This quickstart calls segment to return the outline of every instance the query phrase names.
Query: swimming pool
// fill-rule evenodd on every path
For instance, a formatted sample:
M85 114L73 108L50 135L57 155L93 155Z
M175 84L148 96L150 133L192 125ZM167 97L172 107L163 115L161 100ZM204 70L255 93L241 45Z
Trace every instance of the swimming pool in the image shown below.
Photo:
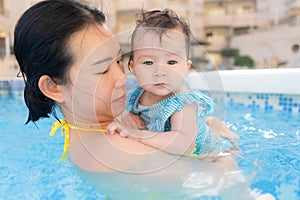
M61 145L63 145L62 140L49 137L48 132L54 119L46 119L37 123L38 129L32 123L24 127L27 111L23 99L20 95L2 95L0 97L0 128L0 139L1 143L0 148L0 199L99 199L101 196L95 192L93 188L89 186L78 176L76 171L72 165L68 162L56 162L60 156Z
M227 88L225 95L216 96L216 103L225 105L226 116L225 120L229 127L241 136L239 141L242 152L242 158L237 158L240 167L248 177L256 173L251 183L251 188L255 188L264 193L269 192L279 199L295 200L300 199L300 127L300 94L287 94L270 92L262 93L235 91ZM58 134L53 138L48 135L53 118L43 120L37 123L38 128L31 124L23 126L28 114L21 95L11 92L2 92L0 96L0 139L1 143L0 150L1 155L0 162L0 199L105 199L105 195L97 193L96 189L86 183L78 174L74 166L67 162L56 162L61 155L63 140ZM14 88L7 82L5 87Z

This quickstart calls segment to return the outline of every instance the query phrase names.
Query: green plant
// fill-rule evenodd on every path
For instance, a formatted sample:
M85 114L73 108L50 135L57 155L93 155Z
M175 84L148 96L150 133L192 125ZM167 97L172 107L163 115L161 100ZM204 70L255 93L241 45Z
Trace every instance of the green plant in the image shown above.
M277 65L277 67L283 66L287 64L289 62L285 61L280 61Z
M235 57L239 55L239 49L233 48L225 48L227 49L222 49L220 52L220 54L224 57Z
M245 56L241 56L237 55L239 56L235 56L234 63L235 66L247 66L249 68L253 68L254 66L254 62L252 58L246 55Z
M205 58L201 57L194 57L191 59L193 63L205 63L209 62L209 60Z

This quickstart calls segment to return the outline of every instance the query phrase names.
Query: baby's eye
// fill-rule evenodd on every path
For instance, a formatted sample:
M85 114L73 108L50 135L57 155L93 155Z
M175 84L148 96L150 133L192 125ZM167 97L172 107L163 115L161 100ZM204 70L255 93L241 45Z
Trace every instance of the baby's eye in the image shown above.
M145 65L153 65L153 61L146 61L142 63Z
M177 64L177 61L173 60L169 60L167 63L170 65L174 65Z

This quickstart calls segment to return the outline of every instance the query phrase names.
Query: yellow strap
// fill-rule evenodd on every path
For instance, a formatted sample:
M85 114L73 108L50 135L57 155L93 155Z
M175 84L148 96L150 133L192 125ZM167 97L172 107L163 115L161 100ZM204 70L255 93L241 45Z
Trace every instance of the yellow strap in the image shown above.
M58 160L61 161L65 161L69 149L70 139L70 129L72 129L84 131L89 131L105 133L107 131L104 129L86 128L77 127L73 125L69 124L68 124L66 120L61 120L53 123L52 128L50 132L50 136L54 136L57 130L61 127L62 127L62 134L64 137L64 147L62 157Z
M191 153L189 154L183 154L184 158L185 157L198 158L200 156L198 154L194 153L196 151L196 147L195 145Z
M60 159L59 158L59 162L61 161L65 161L69 149L70 139L70 129L85 131L97 132L106 133L106 130L104 129L88 128L84 128L73 126L75 125L68 124L66 120L59 120L61 121L57 121L52 124L52 128L50 132L50 136L54 136L57 131L61 126L62 128L62 134L64 137L64 146L63 153ZM200 155L192 153L195 151L196 147L195 146L191 154L183 154L184 157L189 157L196 158Z

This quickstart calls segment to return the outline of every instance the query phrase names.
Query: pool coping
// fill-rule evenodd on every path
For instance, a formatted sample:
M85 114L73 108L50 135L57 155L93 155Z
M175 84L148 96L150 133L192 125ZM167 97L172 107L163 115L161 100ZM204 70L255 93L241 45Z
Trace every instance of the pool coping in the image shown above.
M300 95L300 91L299 87L300 83L300 68L279 68L277 69L261 69L239 70L225 70L205 72L191 72L187 75L189 80L188 82L192 88L196 88L204 90L215 91L229 92L250 93L262 93L285 94L293 94ZM202 79L199 82L199 76Z

